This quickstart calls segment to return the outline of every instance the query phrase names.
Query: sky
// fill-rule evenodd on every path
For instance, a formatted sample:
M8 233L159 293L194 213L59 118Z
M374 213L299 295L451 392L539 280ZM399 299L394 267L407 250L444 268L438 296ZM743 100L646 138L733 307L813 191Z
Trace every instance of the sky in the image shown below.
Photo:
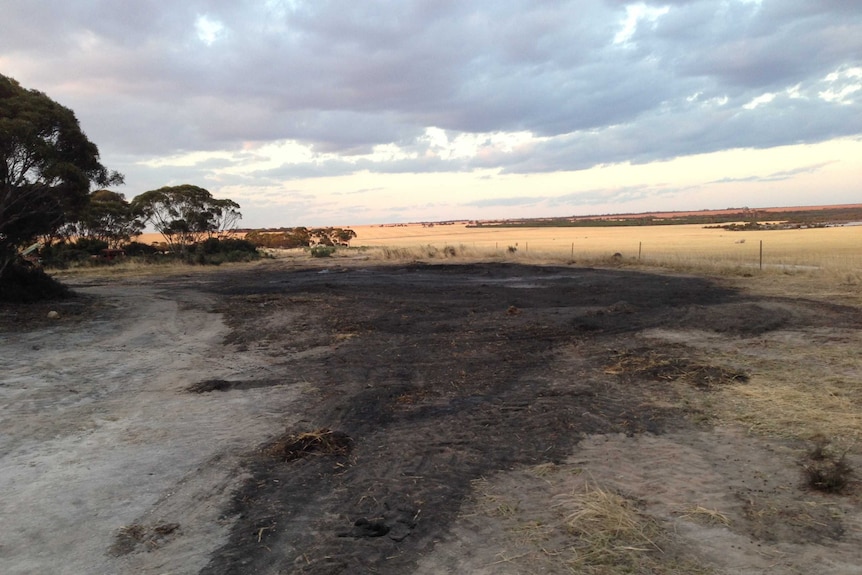
M244 227L311 226L582 215L654 211L862 203L862 3L855 0L676 0L633 2L621 0L183 0L0 0L0 72L72 109L107 167L126 174L126 198L167 185L194 184L241 204Z

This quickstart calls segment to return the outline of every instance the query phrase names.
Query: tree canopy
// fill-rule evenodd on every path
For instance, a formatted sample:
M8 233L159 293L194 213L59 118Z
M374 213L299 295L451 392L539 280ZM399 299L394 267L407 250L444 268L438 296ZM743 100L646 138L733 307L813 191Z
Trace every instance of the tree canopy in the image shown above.
M73 228L76 236L90 238L106 242L110 247L117 248L132 237L137 235L143 230L144 225L136 216L131 205L125 198L124 194L105 189L95 190L90 195L88 205Z
M184 185L164 187L146 192L135 197L131 203L133 209L147 223L151 224L163 237L172 250L182 250L186 247L211 237L217 236L232 229L241 217L240 206L232 200L213 198L208 190L192 185Z
M347 247L350 241L358 236L356 232L349 228L334 227L316 228L298 227L294 228L283 228L276 230L253 230L247 233L245 238L260 247L277 248L293 248L313 246L317 245L330 246L342 245Z
M50 235L66 223L76 220L87 203L91 184L104 187L123 183L123 175L104 167L100 162L98 148L84 134L74 113L39 91L26 89L13 79L0 74L0 200L0 278L17 256L17 248L41 235Z

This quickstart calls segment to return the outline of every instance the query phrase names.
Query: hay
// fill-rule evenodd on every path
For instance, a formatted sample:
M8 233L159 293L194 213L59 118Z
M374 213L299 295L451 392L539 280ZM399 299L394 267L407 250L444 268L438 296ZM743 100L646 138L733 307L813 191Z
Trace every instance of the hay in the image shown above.
M574 556L567 563L570 570L575 573L610 575L629 573L650 573L658 575L702 575L713 573L710 569L691 560L680 556L670 536L656 520L641 512L633 501L611 491L595 485L584 484L583 489L565 497L559 505L571 510L565 515L564 526L578 539L570 550Z
M337 431L333 431L327 428L321 428L315 431L298 434L286 434L278 439L263 450L266 455L279 458L286 462L294 461L309 455L348 455L352 447L352 440L347 434Z
M679 514L679 518L687 519L708 525L717 525L730 526L730 519L724 514L715 509L710 509L698 505L689 508Z
M657 381L683 381L697 388L706 390L722 385L747 382L749 378L747 374L716 366L697 363L685 358L671 356L652 350L628 350L620 352L615 352L613 363L604 369L605 373L622 377L639 377L651 379Z
M160 546L172 535L180 529L180 524L159 522L153 525L144 525L136 523L120 528L115 535L113 544L109 550L109 554L116 557L127 555L136 551L141 547L149 551Z
M746 386L731 386L722 391L721 414L723 419L734 420L746 425L750 431L764 435L802 439L811 439L821 435L851 441L862 433L862 395L856 385L839 385L802 379L786 379L774 373L772 377L755 377Z
M577 539L572 549L575 558L569 563L576 572L594 572L598 568L613 566L617 567L637 565L645 560L645 554L662 551L655 541L662 533L657 523L639 512L631 501L611 491L585 484L583 490L575 492L560 504L574 510L565 515L564 524Z

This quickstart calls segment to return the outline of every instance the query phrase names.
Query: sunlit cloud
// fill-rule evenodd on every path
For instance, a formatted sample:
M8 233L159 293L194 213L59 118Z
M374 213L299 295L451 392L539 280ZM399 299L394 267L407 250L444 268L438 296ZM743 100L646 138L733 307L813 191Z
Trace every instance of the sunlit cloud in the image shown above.
M862 14L852 2L785 2L778 0L627 2L605 0L433 2L424 1L331 3L279 0L165 4L159 11L143 0L114 3L80 0L65 3L15 2L5 4L0 24L0 68L26 86L41 90L73 109L107 165L126 174L126 196L177 183L203 183L218 197L235 196L247 211L244 223L297 219L402 217L423 220L461 216L552 215L557 210L634 210L653 207L685 209L737 203L763 205L794 201L843 203L862 177L862 99Z

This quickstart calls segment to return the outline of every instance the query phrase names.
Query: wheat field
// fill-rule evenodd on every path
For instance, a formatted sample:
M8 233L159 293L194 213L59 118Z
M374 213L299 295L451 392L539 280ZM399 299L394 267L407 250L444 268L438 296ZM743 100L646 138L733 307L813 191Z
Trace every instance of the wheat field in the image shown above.
M452 246L487 254L500 253L556 259L602 259L618 254L624 259L660 265L677 263L682 265L696 262L759 268L761 263L761 246L763 266L790 269L822 268L826 267L850 270L862 268L862 226L851 226L808 229L734 232L694 225L558 228L469 228L461 224L426 226L415 224L396 226L361 226L352 228L358 233L353 246L401 248L433 247L439 249Z

